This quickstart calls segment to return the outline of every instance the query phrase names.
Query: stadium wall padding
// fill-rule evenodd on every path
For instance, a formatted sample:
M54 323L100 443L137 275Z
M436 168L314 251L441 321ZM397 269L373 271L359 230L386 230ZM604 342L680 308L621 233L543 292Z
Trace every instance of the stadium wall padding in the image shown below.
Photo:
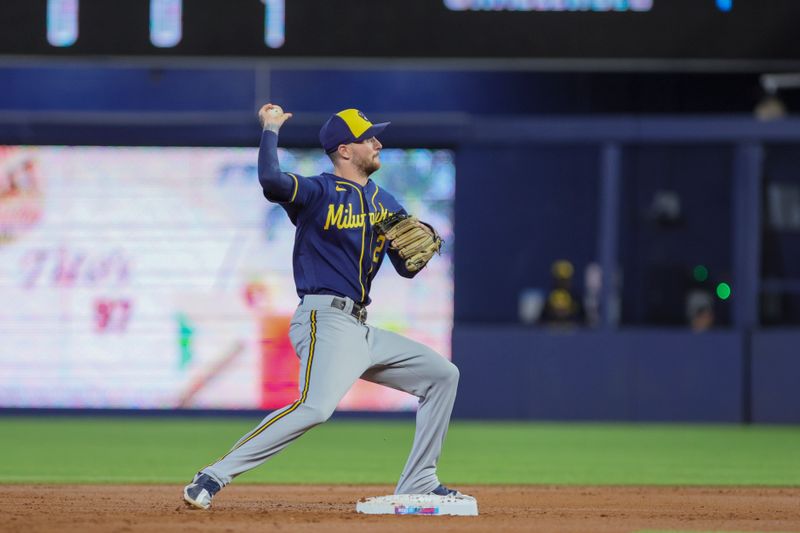
M551 331L511 326L457 326L453 335L454 362L460 367L461 379L455 411L456 416L467 418L489 418L500 417L549 420L679 421L698 422L742 422L746 386L742 336L735 332L714 332L700 335L682 331L625 331L609 333L580 331Z
M752 421L763 423L800 423L800 331L783 329L755 331L751 337L752 353Z

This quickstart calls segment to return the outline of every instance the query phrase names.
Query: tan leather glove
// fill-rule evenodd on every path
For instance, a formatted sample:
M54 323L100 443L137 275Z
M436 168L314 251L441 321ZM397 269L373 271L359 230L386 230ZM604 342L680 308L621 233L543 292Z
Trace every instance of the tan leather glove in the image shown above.
M419 271L426 266L435 253L440 252L443 242L434 229L413 216L403 215L395 215L375 225L379 233L383 234L390 243L391 248L397 250L400 257L404 259L406 268L411 272Z

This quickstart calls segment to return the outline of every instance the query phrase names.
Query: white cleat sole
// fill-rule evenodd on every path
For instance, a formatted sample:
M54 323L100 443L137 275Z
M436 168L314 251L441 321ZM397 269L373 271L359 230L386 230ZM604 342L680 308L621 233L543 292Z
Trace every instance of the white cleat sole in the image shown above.
M356 509L358 513L377 515L416 515L439 516L445 515L464 516L478 516L477 501L473 497L465 496L412 495L392 495L377 497L373 497L357 502Z
M203 510L207 510L210 508L210 504L204 506L204 505L197 501L192 499L184 488L183 500L190 506L199 509Z

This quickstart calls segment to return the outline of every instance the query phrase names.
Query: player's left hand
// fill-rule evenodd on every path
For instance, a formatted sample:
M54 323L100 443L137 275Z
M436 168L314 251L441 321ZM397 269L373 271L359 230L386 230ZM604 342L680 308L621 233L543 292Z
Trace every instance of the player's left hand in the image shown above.
M404 259L407 270L411 272L419 271L426 266L435 253L440 251L443 241L433 228L413 216L399 217L389 219L378 225L378 230L382 232L390 243L391 248L397 250L400 257Z

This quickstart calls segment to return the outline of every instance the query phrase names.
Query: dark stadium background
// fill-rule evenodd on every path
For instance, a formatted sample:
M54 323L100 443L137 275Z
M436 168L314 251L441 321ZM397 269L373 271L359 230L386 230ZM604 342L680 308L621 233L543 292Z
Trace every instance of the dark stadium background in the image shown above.
M657 1L652 13L451 13L432 0L378 2L292 0L287 7L287 45L282 51L263 48L261 3L190 0L185 9L184 41L173 50L155 49L147 41L147 2L82 1L81 35L74 48L54 48L45 41L45 1L21 2L0 6L0 145L76 145L255 146L259 133L254 111L266 101L279 103L298 117L281 133L284 146L315 147L318 125L334 110L353 106L394 124L382 140L386 146L453 148L457 158L454 359L463 373L456 416L574 420L753 422L800 423L800 356L800 223L775 223L776 197L798 213L800 153L800 91L789 81L772 92L766 74L790 74L800 69L796 1L734 2L733 12L721 13L711 1ZM551 264L568 259L575 266L574 294L583 302L583 272L592 261L602 267L603 283L594 321L585 313L547 323L521 324L517 307L526 288L552 289ZM712 296L714 324L694 331L686 315L692 289ZM768 97L781 99L778 113L765 112ZM731 297L717 296L722 282L731 286ZM709 275L699 280L696 267L705 266Z

